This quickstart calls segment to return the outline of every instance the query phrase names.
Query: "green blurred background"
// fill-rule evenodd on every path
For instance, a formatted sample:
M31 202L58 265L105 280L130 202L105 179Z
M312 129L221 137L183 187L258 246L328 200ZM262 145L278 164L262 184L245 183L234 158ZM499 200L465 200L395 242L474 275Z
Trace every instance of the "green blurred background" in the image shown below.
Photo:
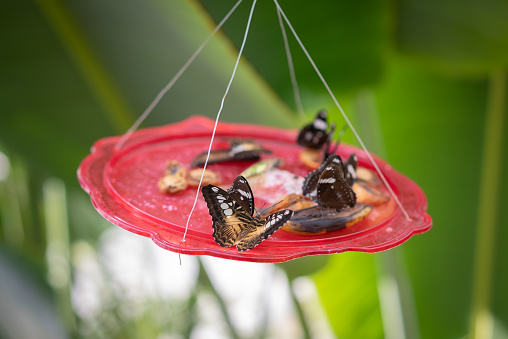
M508 160L506 67L508 63L508 0L429 1L415 0L320 1L280 0L280 5L368 147L421 186L427 195L434 228L391 251L375 254L350 253L305 258L278 265L256 264L274 272L284 272L283 284L291 300L293 321L276 324L296 337L319 337L314 312L298 291L302 282L313 285L316 301L334 338L508 338L508 219L504 212L508 206ZM200 338L204 294L214 301L217 323L228 337L275 337L267 315L248 334L242 332L230 299L221 290L212 265L202 264L209 258L182 258L185 267L168 263L138 272L148 276L162 270L176 283L186 275L190 290L183 299L156 294L136 300L136 308L126 302L131 297L111 273L120 269L108 255L107 243L116 243L115 228L99 216L76 180L76 169L96 139L125 132L236 2L232 1L92 0L1 1L0 17L0 338ZM296 111L282 36L273 1L258 0L244 54L220 119L225 120L296 128L303 124ZM142 126L159 125L179 121L193 114L215 117L240 47L252 1L244 1ZM290 46L307 119L325 107L340 127L344 123L316 74L288 30ZM156 244L138 245L146 239L122 232L141 253L147 253ZM83 311L87 301L95 303L90 314ZM84 290L100 299L75 296ZM121 270L134 270L128 261ZM348 132L346 142L357 143Z

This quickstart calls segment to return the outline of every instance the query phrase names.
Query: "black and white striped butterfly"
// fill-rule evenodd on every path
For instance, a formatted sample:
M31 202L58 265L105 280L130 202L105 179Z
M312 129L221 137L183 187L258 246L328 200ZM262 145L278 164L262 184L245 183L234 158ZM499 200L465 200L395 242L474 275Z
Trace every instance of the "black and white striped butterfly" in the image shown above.
M320 149L328 141L330 133L332 135L335 125L332 126L332 130L328 133L327 111L322 110L317 113L315 118L312 123L306 125L301 129L297 138L297 143L302 146L315 149Z
M208 207L213 223L213 236L215 240L220 246L227 247L236 245L238 251L243 251L252 249L270 236L287 222L293 216L293 211L289 210L282 210L263 218L254 215L254 198L250 187L247 181L244 177L240 176L235 179L231 188L226 191L214 185L207 185L202 188L202 193Z
M333 208L339 210L349 207L353 207L356 203L356 195L348 181L344 165L340 156L335 154L329 156L318 169L311 172L305 177L302 189L304 195L310 198L320 206L328 208Z

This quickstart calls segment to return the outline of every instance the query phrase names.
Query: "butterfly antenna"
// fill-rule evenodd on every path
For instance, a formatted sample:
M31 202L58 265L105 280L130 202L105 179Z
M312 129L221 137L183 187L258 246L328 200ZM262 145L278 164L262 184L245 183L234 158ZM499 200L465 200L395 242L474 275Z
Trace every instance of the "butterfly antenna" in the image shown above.
M329 149L331 142L332 136L329 140L327 144L327 146L325 150L325 160L329 155L334 154L336 154L338 148L342 139L346 132L348 128L348 124L346 123L345 123L339 132L337 136L335 145L332 151L330 153Z
M331 127L330 131L328 134L328 138L327 138L324 150L324 156L323 161L330 155L334 153L329 152L330 146L331 146L331 142L335 133L335 129L336 125L335 123L332 123L330 127Z
M257 213L261 215L264 215L264 213L267 213L265 212L271 209L282 202L284 200L281 200L265 208L262 208L258 210L256 210ZM264 204L263 205L263 206L267 204L266 203Z
M254 209L257 215L260 215L266 211L267 210L263 207L267 204L265 202L260 209L258 209L254 207Z

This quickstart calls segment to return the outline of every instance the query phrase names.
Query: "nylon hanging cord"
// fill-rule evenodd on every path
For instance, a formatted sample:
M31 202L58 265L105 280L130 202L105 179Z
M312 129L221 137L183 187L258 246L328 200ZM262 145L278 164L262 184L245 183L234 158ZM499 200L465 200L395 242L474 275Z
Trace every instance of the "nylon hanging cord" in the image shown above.
M240 48L238 56L230 79L228 84L224 95L221 101L220 107L216 118L212 134L208 150L200 180L198 186L194 202L186 223L185 230L182 240L182 242L185 242L185 238L188 230L189 223L197 203L204 175L208 162L218 123L224 104L224 102L228 93L233 80L236 73L239 62L246 42L254 10L257 0L254 0L252 5L247 24L242 44Z
M335 104L339 110L363 149L365 152L370 162L371 162L381 179L407 220L412 221L407 212L391 187L382 173L377 164L374 160L354 127L347 116L336 98L327 83L311 57L296 33L296 32L283 11L276 0L273 0L276 5L278 10L286 22L291 31L319 77Z
M294 98L296 107L302 121L305 121L305 116L303 106L301 101L301 97L296 77L294 66L290 49L283 21L280 12L279 8L277 6L277 14L284 42L284 45L288 63L290 77L293 89Z
M122 148L125 143L132 134L148 116L153 110L163 97L172 87L208 43L215 34L223 25L228 19L240 4L244 0L239 0L219 23L211 33L197 49L182 67L170 81L158 94L149 105L142 114L135 122L125 133L115 146L113 150L117 151Z

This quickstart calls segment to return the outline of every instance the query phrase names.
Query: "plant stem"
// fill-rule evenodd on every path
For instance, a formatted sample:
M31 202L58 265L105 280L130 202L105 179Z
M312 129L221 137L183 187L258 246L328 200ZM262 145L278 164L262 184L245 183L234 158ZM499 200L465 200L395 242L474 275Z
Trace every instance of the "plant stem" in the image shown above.
M44 181L43 186L43 196L44 216L47 242L46 249L46 254L48 281L55 291L60 313L62 318L67 325L68 329L74 332L76 329L76 321L71 302L71 266L70 247L66 189L63 181L55 178L51 178Z
M288 281L289 286L289 290L292 300L297 312L298 317L302 331L302 334L304 339L310 339L311 337L309 327L302 307L296 295L292 285L292 281Z
M225 321L231 334L231 338L235 339L239 339L240 337L236 330L230 317L228 313L227 307L226 303L222 297L214 287L210 279L202 262L198 256L199 269L199 273L198 280L200 285L210 290L218 301L221 310Z
M503 155L502 151L503 129L503 120L505 113L506 76L504 71L496 71L491 74L485 127L479 198L476 245L473 282L472 310L470 326L470 337L483 339L492 337L493 322L490 309L494 254L495 250L495 237L499 211L499 187Z

